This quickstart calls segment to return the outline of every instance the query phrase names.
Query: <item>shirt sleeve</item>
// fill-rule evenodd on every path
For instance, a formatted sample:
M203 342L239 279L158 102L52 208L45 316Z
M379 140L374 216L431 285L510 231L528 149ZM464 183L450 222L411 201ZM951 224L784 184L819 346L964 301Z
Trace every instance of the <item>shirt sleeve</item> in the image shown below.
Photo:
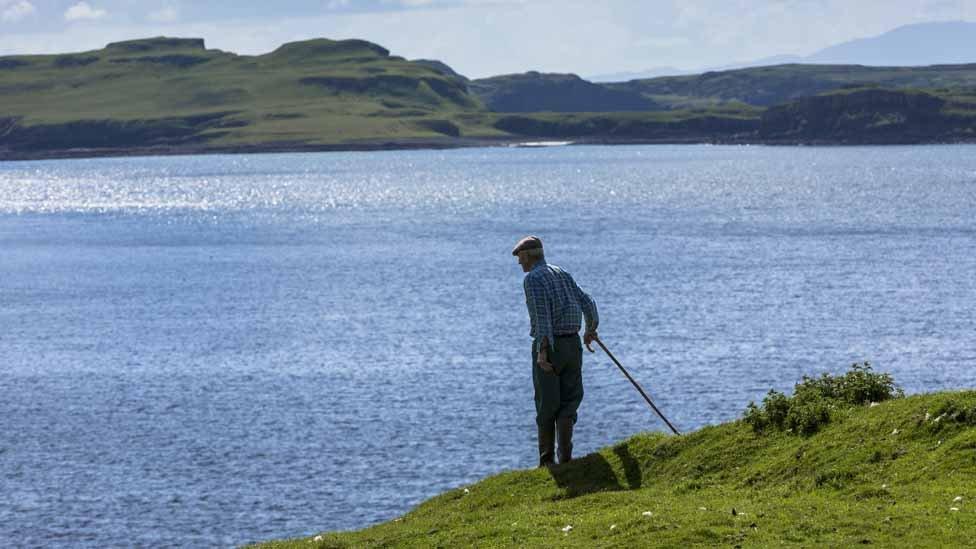
M524 282L524 287L527 305L534 338L533 344L536 351L541 351L541 342L543 337L547 337L547 341L551 347L554 341L551 315L544 286L532 277L526 276Z
M596 332L599 324L599 317L597 307L595 301L576 284L574 279L573 283L581 306L585 321L586 332Z

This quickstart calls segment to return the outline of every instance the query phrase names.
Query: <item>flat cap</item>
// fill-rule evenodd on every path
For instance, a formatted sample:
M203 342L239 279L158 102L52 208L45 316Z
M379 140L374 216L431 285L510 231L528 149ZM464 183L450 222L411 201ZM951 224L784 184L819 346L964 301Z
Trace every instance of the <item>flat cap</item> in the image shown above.
M542 240L535 236L526 236L520 240L512 251L512 256L517 256L521 251L537 249L543 249Z

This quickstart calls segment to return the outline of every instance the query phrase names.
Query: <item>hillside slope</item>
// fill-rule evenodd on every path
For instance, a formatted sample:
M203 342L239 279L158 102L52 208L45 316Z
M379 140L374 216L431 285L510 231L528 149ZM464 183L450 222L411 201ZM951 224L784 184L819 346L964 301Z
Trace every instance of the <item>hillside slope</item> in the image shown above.
M470 81L470 89L491 110L498 112L536 112L540 111L563 112L663 111L663 107L635 91L624 89L615 89L587 81L573 74L551 74L531 71L527 73L498 76Z
M976 528L976 391L913 396L847 410L811 437L782 431L757 435L743 420L707 428L678 438L646 433L562 466L504 473L435 497L400 518L364 530L265 544L267 548L396 546L417 547L495 547L804 546L961 547L972 543Z
M461 135L463 123L450 120L457 114L483 110L479 102L467 92L464 82L422 63L409 62L372 43L360 40L335 41L322 39L286 44L263 56L245 56L205 48L203 40L159 37L111 44L101 50L61 55L12 56L0 58L0 146L9 150L80 147L123 147L206 143L227 145L261 143L329 143L403 137L440 137Z

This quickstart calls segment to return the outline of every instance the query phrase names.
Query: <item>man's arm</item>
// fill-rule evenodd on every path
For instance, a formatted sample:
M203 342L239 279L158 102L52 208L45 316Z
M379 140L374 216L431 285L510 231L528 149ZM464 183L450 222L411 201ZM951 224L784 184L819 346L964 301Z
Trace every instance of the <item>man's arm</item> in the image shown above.
M597 307L594 300L576 284L574 279L573 283L581 306L585 321L584 343L589 350L589 344L596 339L599 322L599 317Z

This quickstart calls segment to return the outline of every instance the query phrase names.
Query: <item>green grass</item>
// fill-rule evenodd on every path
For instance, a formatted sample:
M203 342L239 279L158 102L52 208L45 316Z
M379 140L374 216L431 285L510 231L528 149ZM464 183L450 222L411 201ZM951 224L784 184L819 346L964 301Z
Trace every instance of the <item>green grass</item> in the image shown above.
M707 428L679 437L645 433L562 466L503 473L434 497L400 518L364 530L267 543L266 548L409 547L675 547L756 546L845 547L867 544L884 547L957 547L971 545L976 527L976 390L915 396L842 410L834 414L829 424L809 437L781 431L758 434L743 420Z

